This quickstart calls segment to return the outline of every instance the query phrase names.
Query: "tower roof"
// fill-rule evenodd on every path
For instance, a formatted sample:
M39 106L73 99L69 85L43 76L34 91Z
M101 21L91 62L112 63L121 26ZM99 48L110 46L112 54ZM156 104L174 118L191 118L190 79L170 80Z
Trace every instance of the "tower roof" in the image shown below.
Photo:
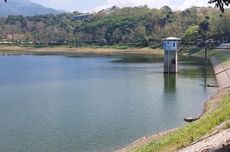
M163 41L180 41L181 39L180 38L172 37L167 37L169 38L164 38Z

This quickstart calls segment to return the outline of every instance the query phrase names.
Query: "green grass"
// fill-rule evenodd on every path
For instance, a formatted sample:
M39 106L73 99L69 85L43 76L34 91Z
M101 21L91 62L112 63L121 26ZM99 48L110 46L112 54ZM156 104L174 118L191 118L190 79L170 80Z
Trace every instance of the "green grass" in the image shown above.
M204 115L201 119L195 122L189 124L182 128L181 128L170 134L165 136L158 140L152 141L147 145L136 150L134 151L141 152L147 152L174 151L181 148L186 146L202 137L203 136L211 132L211 130L223 122L229 120L230 118L230 94L226 94L222 100L222 102L214 112L208 113Z
M138 47L132 46L131 46L123 44L106 45L102 45L90 44L75 44L77 45L72 44L68 44L56 45L40 44L17 44L13 43L15 44L1 45L0 46L15 46L24 47L39 48L48 47L52 48L61 47L72 48L79 47L86 48L84 47L95 48L106 48L121 49L136 48Z

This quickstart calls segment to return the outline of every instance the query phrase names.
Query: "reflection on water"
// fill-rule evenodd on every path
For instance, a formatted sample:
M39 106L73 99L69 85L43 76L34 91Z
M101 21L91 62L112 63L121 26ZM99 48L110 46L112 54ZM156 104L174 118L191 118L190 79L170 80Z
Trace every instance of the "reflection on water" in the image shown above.
M169 93L174 94L176 91L176 82L177 74L164 74L164 89L165 93Z
M207 62L205 62L203 72L204 70L204 92L206 90L207 84L207 76L208 70L207 72L208 68Z

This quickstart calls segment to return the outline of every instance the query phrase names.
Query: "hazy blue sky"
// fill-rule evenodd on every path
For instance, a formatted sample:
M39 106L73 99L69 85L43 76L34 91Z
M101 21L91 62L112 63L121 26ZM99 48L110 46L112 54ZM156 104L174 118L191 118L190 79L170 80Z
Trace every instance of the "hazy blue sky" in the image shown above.
M70 11L79 11L83 12L92 11L96 11L101 9L110 7L115 5L120 7L129 6L134 6L147 5L152 8L159 8L165 5L167 5L174 9L181 9L179 10L193 6L207 6L207 4L209 0L30 0L32 1L43 5L49 7Z

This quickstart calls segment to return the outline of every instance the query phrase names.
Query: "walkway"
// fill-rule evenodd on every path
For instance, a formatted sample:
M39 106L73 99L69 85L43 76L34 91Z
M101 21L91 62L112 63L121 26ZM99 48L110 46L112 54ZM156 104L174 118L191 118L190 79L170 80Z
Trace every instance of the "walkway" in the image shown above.
M229 152L230 136L230 129L226 129L228 130L225 130L212 136L205 139L184 149L179 151L180 152L219 152L220 149L221 151L221 152L225 152L226 149L226 152ZM223 150L221 150L222 148Z
M222 43L216 48L230 48L230 43Z

